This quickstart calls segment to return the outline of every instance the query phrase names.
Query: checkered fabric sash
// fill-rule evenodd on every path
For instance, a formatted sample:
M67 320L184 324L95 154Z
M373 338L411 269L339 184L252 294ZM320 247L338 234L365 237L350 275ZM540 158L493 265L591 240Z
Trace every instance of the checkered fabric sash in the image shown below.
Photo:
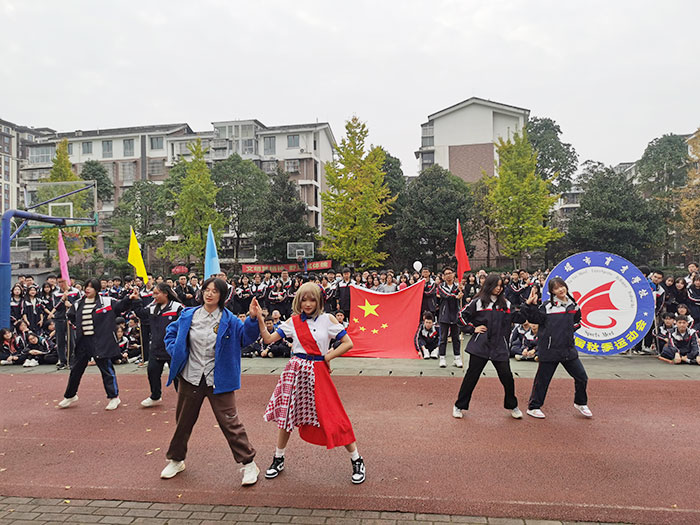
M292 356L283 371L267 406L264 417L264 421L275 421L278 427L290 432L296 427L306 425L319 427L315 401L315 385L314 362Z

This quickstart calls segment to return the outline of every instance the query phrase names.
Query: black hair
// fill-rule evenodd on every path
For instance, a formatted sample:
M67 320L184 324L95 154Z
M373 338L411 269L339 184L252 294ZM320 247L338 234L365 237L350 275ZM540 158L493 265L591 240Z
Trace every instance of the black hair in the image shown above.
M688 322L688 317L684 315L676 315L675 320L678 321L683 321Z
M434 321L434 317L432 313L428 311L425 311L422 316L423 320L427 320Z
M452 267L448 266L444 266L442 270L443 273L448 270L453 272L454 274L455 270Z
M548 283L548 290L550 297L551 301L554 297L554 289L557 287L564 286L567 291L567 297L575 304L577 304L573 296L569 293L569 289L567 283L563 278L559 277L553 277Z
M168 297L169 301L179 302L179 298L169 285L165 282L160 282L155 285L155 288L159 290L161 293L165 293Z
M47 279L57 279L57 276L55 274L51 274L46 277L47 281L49 280Z
M95 291L96 295L101 289L101 283L99 279L95 278L91 278L86 281L84 287L87 288L88 286L92 287Z
M495 305L503 309L507 308L507 303L505 298L504 289L502 285L502 280L499 274L492 273L486 277L485 281L479 292L477 293L476 298L481 299L483 305L491 303L491 296L494 289L501 283L501 292L496 298Z
M665 312L662 317L664 319L675 319L675 315L669 312Z
M264 319L264 322L272 322L274 323L273 317L269 316Z
M220 296L219 298L218 307L222 310L224 309L228 293L228 288L227 283L223 280L219 278L215 277L209 277L202 285L202 302L204 302L204 292L208 287L209 285L213 283Z
M651 271L651 274L659 274L663 279L664 275L664 272L660 270L656 269L655 269Z

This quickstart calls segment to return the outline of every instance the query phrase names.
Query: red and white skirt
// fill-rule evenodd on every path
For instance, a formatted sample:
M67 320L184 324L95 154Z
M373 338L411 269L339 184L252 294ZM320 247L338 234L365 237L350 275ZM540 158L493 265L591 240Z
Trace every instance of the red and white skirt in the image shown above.
M314 361L292 356L283 371L267 406L264 417L265 421L275 421L278 427L289 432L298 427L301 438L310 443L325 446L329 449L354 443L355 438L352 426L340 400L336 389L331 379L328 367L325 361Z

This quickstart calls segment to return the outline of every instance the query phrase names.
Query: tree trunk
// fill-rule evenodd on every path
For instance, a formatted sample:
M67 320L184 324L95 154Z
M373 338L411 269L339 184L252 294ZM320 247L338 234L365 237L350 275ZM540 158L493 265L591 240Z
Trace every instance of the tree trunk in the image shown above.
M486 267L489 268L491 267L491 235L490 230L487 226L486 231L486 250L487 248L486 257Z

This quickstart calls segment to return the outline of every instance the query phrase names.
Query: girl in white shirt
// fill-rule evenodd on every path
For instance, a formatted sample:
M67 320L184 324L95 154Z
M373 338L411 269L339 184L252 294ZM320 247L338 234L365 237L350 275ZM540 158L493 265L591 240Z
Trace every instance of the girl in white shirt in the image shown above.
M284 369L268 404L264 417L266 421L276 421L278 428L277 445L273 461L264 476L269 479L277 477L284 469L285 448L295 427L299 427L300 438L310 443L325 446L329 449L343 445L350 454L353 471L351 480L355 485L365 481L365 464L357 449L354 432L330 376L328 363L352 348L353 344L345 329L334 316L324 313L324 300L321 287L314 283L305 283L297 291L292 306L293 316L280 325L275 332L270 333L265 329L263 315L258 316L261 335L265 344L270 344L288 337L292 338L292 356ZM334 338L342 343L336 348L329 351L330 340Z

